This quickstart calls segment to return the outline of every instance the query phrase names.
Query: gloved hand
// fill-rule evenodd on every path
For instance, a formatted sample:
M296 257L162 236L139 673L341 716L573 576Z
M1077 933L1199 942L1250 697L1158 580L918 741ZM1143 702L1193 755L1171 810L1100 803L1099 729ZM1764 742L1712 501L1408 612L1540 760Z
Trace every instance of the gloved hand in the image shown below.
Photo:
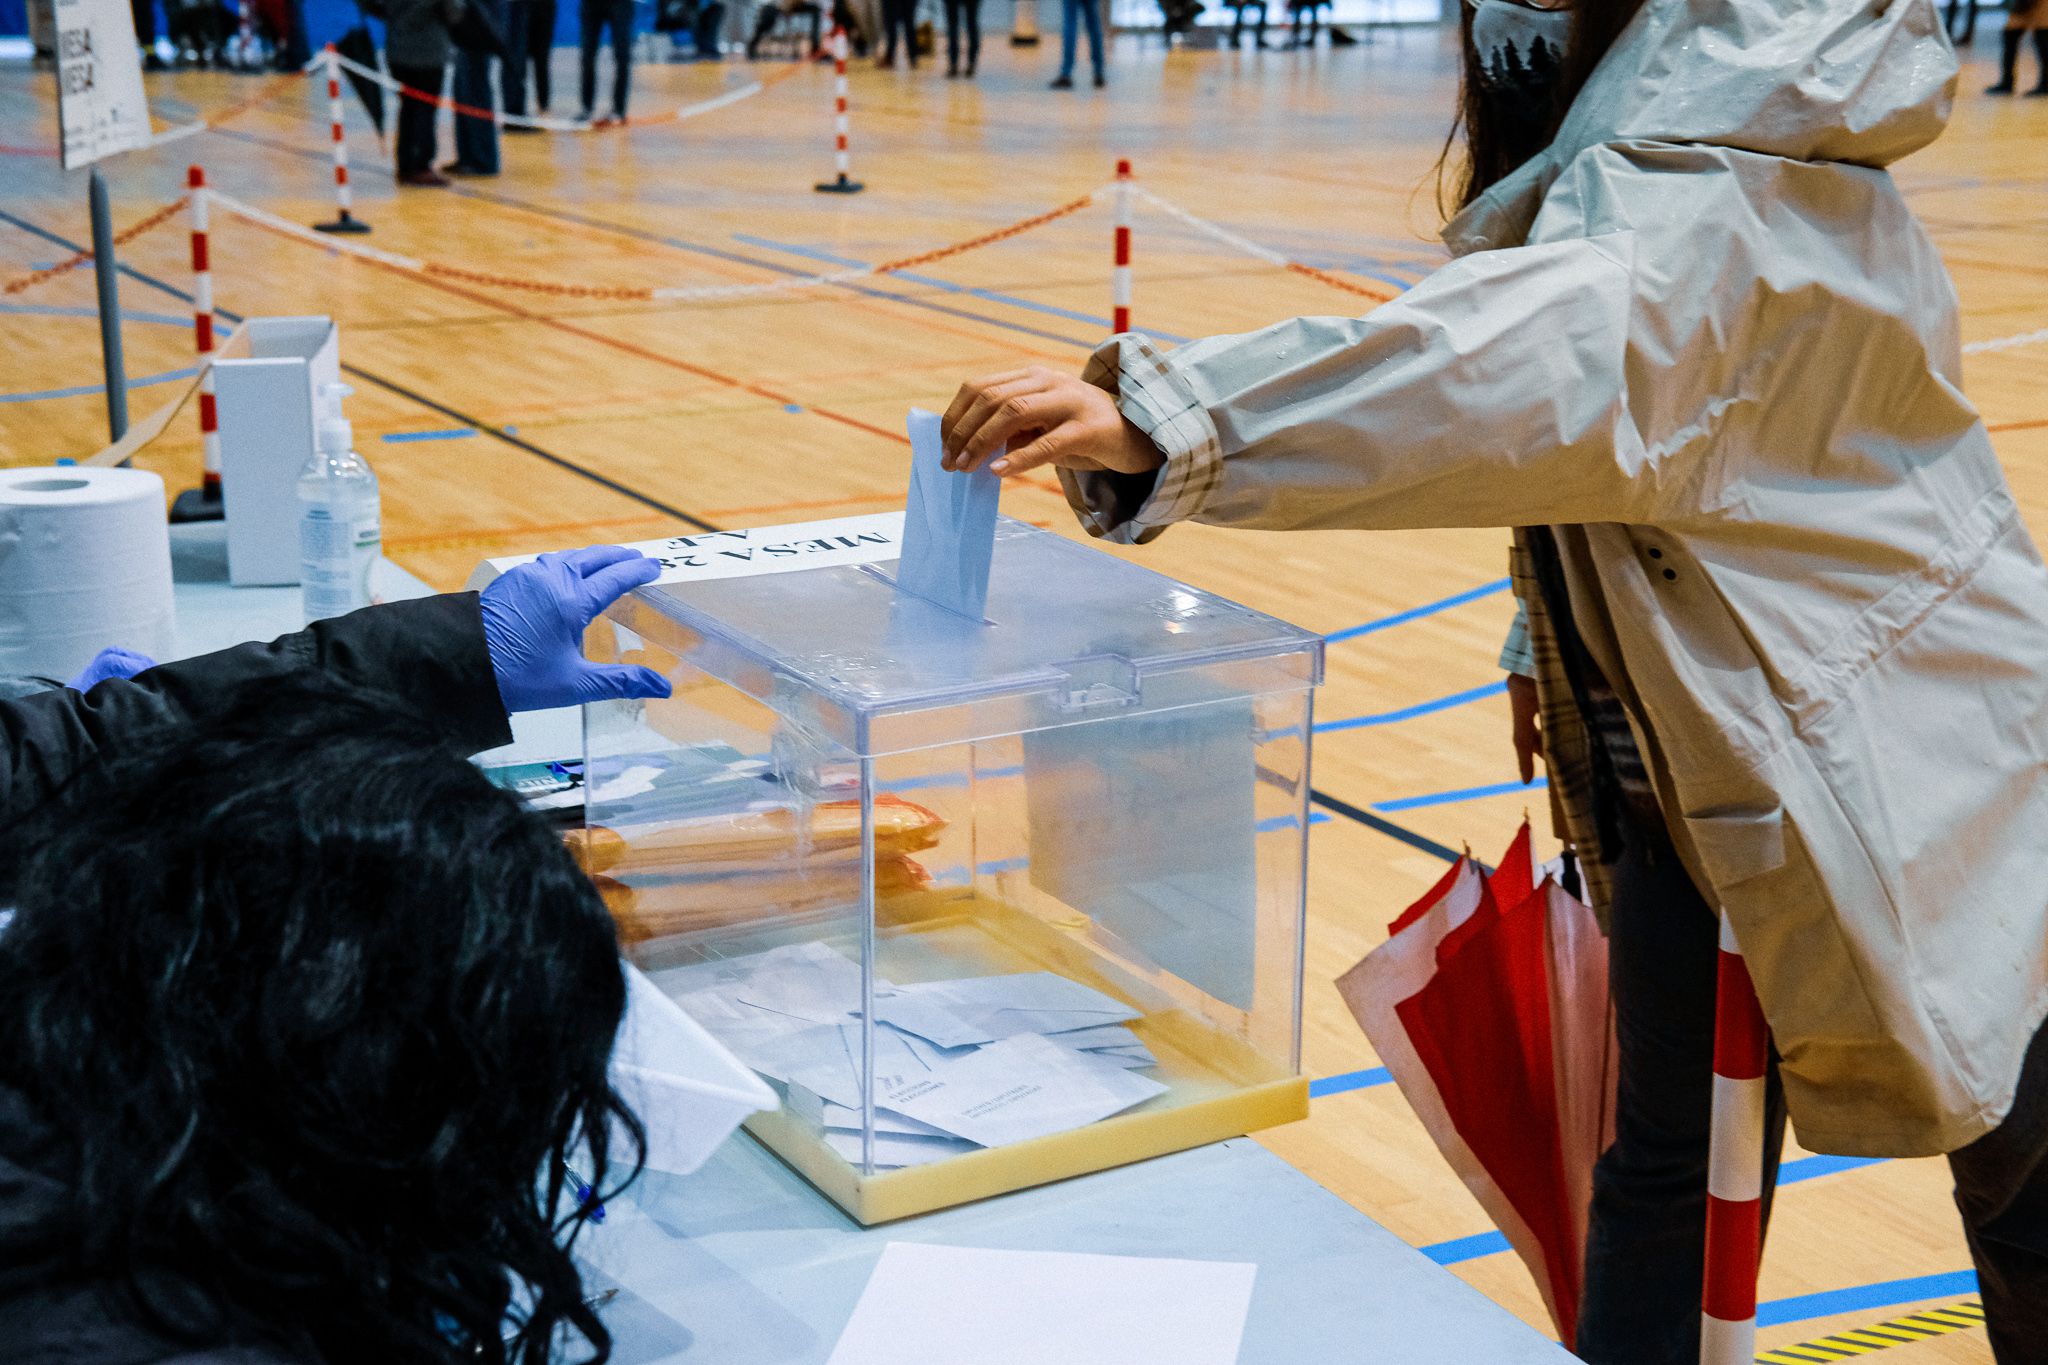
M141 653L118 647L109 647L100 651L77 676L65 685L69 688L84 694L99 682L112 678L126 679L155 666L156 661Z
M659 565L639 553L612 545L542 555L537 561L514 567L483 590L480 603L487 648L507 712L539 710L614 698L670 696L670 684L659 672L640 666L593 664L582 655L583 629L621 595L658 577Z

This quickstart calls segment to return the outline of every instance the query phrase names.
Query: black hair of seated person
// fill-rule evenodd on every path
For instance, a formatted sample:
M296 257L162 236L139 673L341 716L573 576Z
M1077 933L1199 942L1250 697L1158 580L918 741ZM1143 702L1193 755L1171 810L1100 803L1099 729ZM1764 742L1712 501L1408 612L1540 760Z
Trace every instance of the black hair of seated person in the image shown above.
M565 1157L607 1197L636 1172L641 1154L605 1150L611 1119L623 1116L637 1146L641 1131L608 1082L608 1058L626 1001L613 921L554 833L462 758L373 698L274 682L227 718L134 747L75 784L43 822L19 882L16 920L0 939L0 1081L24 1094L68 1156L76 1268L113 1288L111 1308L182 1344L247 1343L294 1358L336 1362L543 1362L564 1323L607 1359L610 1338L584 1298L569 1246L585 1220L562 1169ZM505 1344L513 1304L525 1330Z

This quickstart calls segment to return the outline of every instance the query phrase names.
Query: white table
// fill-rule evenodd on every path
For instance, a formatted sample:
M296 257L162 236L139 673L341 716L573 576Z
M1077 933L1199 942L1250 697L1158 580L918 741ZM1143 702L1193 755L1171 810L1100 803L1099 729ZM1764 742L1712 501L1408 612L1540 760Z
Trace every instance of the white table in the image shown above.
M1259 1267L1240 1365L1566 1365L1573 1357L1251 1140L1230 1141L874 1229L862 1229L751 1138L741 1134L689 1178L647 1173L582 1246L596 1280L622 1289L606 1312L620 1365L810 1365L827 1359L885 1244L897 1240L1019 1250L1055 1250L1255 1262ZM218 524L173 528L180 652L183 656L289 632L301 626L298 588L229 588ZM574 711L550 714L522 723L522 750L574 753ZM427 585L386 561L373 582L385 599L422 595Z

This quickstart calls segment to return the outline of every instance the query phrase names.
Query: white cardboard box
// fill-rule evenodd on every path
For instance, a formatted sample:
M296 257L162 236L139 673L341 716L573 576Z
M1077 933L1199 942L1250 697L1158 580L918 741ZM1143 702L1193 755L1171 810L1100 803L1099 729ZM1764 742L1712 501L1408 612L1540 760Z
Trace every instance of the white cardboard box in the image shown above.
M327 316L256 318L244 323L216 363L215 379L220 431L223 493L230 583L236 586L294 585L299 582L297 478L315 449L322 386L340 381L337 328Z

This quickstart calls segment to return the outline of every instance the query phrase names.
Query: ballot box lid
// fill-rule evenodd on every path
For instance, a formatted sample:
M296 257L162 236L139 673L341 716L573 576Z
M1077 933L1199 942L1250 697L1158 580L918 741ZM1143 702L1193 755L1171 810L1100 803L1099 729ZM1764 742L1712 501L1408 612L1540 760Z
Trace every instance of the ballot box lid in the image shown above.
M629 595L607 612L627 652L643 640L654 664L678 662L753 696L825 742L862 755L884 754L1276 692L1305 692L1322 681L1322 637L1090 546L1002 517L996 532L985 619L972 621L896 588L894 558L849 562L816 552L821 567L660 582ZM812 550L858 538L826 532L805 543ZM716 554L717 542L693 536L694 550ZM848 527L888 523L887 517L843 522Z

